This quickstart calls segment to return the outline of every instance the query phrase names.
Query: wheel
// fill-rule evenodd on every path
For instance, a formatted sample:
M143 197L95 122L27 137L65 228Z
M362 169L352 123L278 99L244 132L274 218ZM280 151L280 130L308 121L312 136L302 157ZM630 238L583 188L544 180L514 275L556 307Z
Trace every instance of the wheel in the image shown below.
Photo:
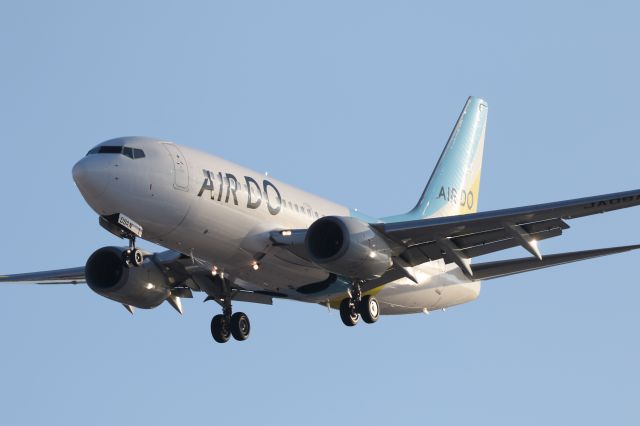
M363 321L370 324L376 322L379 318L380 313L380 309L379 304L376 298L370 295L365 295L362 299L360 303L359 310L362 317Z
M232 315L231 320L231 333L236 340L240 341L244 341L249 337L250 331L250 322L246 314L242 312L237 312Z
M138 267L142 265L144 260L144 258L143 253L138 249L136 249L132 251L131 256L131 262L134 266Z
M219 343L225 343L229 340L230 336L230 331L227 323L223 315L216 315L212 318L211 325L211 333L214 340Z
M132 265L132 251L130 248L122 253L122 260L124 264L128 267L131 267Z
M343 323L347 326L351 327L356 325L359 319L359 315L354 308L349 298L345 298L340 304L340 316Z

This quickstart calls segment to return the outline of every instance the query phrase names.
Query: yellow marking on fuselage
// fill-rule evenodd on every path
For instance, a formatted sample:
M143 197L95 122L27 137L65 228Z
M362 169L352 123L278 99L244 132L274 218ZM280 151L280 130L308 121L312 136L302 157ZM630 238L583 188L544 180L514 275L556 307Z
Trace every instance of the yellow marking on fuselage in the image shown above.
M334 309L339 309L340 305L340 304L346 297L342 296L341 297L337 297L329 300L329 306ZM385 285L381 286L363 293L363 296L366 295L376 296L382 289Z

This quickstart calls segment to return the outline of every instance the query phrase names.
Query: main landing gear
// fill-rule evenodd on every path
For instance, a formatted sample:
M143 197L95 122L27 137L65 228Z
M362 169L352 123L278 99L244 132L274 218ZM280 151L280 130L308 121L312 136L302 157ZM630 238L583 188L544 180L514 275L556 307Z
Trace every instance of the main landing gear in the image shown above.
M237 312L230 315L230 306L228 311L224 308L225 313L216 315L212 318L211 325L211 333L214 340L219 343L225 343L229 340L231 336L238 341L243 341L249 338L250 330L250 322L248 316L242 312Z
M213 316L211 323L211 333L214 340L219 343L225 343L230 340L230 336L239 341L243 341L249 338L250 330L250 322L248 317L245 313L241 312L232 313L231 298L231 293L226 280L222 279L224 297L209 298L219 303L222 307L224 313Z
M362 296L360 283L355 283L351 290L349 298L345 298L341 303L339 309L342 322L347 326L355 326L358 322L361 316L364 322L370 324L375 322L379 319L380 311L379 303L374 296L368 295Z

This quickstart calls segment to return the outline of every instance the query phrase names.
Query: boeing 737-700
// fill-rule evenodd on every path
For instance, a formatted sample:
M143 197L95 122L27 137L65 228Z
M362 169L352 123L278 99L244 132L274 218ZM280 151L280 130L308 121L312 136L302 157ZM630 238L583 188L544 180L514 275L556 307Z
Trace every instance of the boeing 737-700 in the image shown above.
M232 311L232 301L271 304L275 298L325 305L339 310L342 323L352 327L360 320L374 324L381 314L412 314L446 308L477 299L482 280L638 249L640 245L624 246L542 255L537 242L560 235L569 227L566 220L640 205L640 190L501 210L477 212L488 106L483 99L469 97L430 178L415 207L407 213L383 218L374 218L303 191L220 158L163 140L141 137L125 137L109 140L94 147L72 168L73 179L87 203L98 214L101 227L129 242L122 247L101 247L89 256L84 267L2 276L0 282L27 282L48 284L85 283L96 293L124 305L127 310L155 308L166 301L182 314L182 298L193 298L193 292L201 292L220 305L222 313L212 317L211 334L217 342L248 339L251 324L245 313ZM528 257L472 264L473 258L520 246L529 252ZM168 250L152 254L135 245L142 238L164 247Z

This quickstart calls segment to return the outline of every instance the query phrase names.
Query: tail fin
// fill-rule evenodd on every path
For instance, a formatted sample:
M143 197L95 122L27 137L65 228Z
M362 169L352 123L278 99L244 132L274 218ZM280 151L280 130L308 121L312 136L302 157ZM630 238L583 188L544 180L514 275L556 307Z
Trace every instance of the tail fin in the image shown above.
M474 97L469 97L463 109L423 193L416 206L407 214L402 216L402 220L411 220L432 217L439 217L475 213L477 209L486 125L488 105L484 100Z

